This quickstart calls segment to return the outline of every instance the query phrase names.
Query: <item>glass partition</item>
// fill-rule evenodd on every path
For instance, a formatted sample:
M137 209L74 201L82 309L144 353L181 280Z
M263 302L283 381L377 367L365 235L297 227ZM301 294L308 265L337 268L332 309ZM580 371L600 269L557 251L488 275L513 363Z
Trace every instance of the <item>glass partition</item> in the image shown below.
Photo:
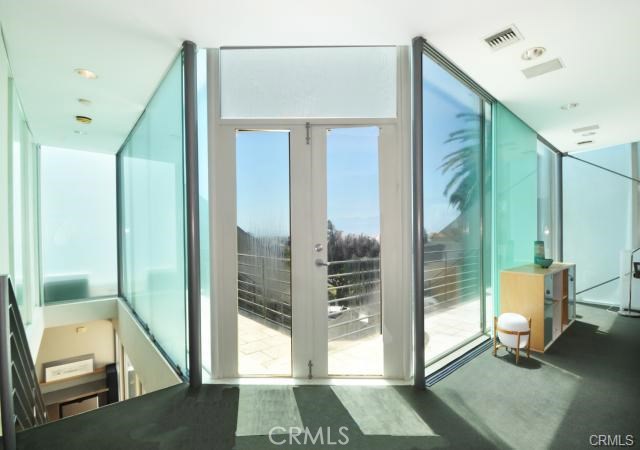
M16 295L23 322L30 323L33 306L40 306L40 276L38 232L38 189L38 150L26 120L13 79L8 79L7 88L8 97L7 108L7 134L5 135L7 147L8 205L8 239L7 258L2 260L8 263L8 269Z
M117 295L117 252L115 155L50 147L42 147L40 176L41 198L41 229L44 303Z
M537 145L538 171L538 227L537 234L538 240L544 242L545 252L545 257L558 260L559 252L557 247L558 239L557 213L558 189L557 179L558 161L559 156L555 153L542 142L538 141Z
M534 242L537 238L537 163L537 134L516 116L501 104L497 104L494 109L494 185L493 189L494 201L494 250L495 260L493 285L494 289L494 310L499 314L500 270L533 263Z
M173 64L117 156L120 260L120 295L125 298L158 344L184 375L187 369L186 278L185 197L185 167L184 158L182 54Z
M211 373L211 301L210 264L209 217L208 166L208 141L207 78L207 49L199 49L197 55L197 76L198 142L199 211L200 227L200 246L201 308L202 363L205 370Z
M632 192L635 182L604 169L609 169L628 176L632 175L632 166L631 145L627 144L604 149L575 153L577 159L566 156L563 160L563 245L564 259L576 263L576 290L580 301L614 304L620 304L619 280L621 251L633 248L632 219L633 210L632 201ZM597 167L584 161L602 166Z
M10 140L9 138L11 169L10 176L12 181L11 186L11 238L12 245L11 278L17 302L22 312L24 303L24 269L23 265L24 255L24 238L23 234L24 222L23 194L24 184L24 174L23 168L25 155L30 149L26 148L24 140L24 131L25 125L16 90L13 82L10 82L10 111L11 119L9 123Z
M422 62L423 118L424 281L425 357L427 364L452 351L479 335L484 329L484 306L482 214L485 184L484 174L486 134L485 109L490 113L490 106L476 93L424 54Z

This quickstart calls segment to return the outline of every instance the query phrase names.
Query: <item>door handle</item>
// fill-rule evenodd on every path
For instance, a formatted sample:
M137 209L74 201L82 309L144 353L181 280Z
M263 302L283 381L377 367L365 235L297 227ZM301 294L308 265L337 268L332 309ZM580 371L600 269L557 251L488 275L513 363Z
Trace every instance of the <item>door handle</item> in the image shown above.
M328 267L329 265L328 263L323 261L322 259L318 258L315 261L316 266L324 266Z

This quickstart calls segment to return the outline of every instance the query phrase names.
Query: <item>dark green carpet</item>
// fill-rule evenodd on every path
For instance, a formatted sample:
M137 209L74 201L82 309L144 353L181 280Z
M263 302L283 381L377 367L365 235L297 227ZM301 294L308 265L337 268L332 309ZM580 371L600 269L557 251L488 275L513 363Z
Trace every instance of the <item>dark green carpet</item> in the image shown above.
M120 449L223 449L252 450L286 448L339 448L377 450L448 448L512 448L523 449L554 448L561 449L588 448L590 434L634 434L637 441L640 433L640 319L624 318L604 309L579 305L577 313L583 316L544 354L515 367L512 356L502 350L499 359L486 352L425 392L417 392L409 387L394 387L438 436L420 437L364 436L331 389L325 386L305 386L294 389L303 422L309 429L348 427L349 445L272 445L266 436L236 438L234 434L237 416L238 388L230 386L208 385L193 393L185 386L178 386L20 433L18 437L18 449L56 449Z

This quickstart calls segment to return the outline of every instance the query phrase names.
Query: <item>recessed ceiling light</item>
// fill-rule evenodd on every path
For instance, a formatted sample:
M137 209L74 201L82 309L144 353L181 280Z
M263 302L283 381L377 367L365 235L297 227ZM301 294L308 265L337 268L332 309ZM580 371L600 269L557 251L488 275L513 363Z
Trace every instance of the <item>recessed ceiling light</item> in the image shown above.
M84 98L78 98L77 101L81 104L87 106L91 105L91 100Z
M567 110L573 109L579 106L579 104L574 102L573 102L571 103L570 103L563 105L560 107L561 109L566 111Z
M75 118L77 122L84 124L90 124L92 121L93 120L89 117L88 116L76 115Z
M79 68L74 70L79 75L87 79L96 79L97 77L96 73L90 70L86 69Z
M521 56L523 60L527 60L527 61L535 59L543 55L546 51L547 50L543 47L532 47L523 52L522 56Z
M582 136L592 136L596 134L596 132L595 131L591 131L589 132L583 133Z

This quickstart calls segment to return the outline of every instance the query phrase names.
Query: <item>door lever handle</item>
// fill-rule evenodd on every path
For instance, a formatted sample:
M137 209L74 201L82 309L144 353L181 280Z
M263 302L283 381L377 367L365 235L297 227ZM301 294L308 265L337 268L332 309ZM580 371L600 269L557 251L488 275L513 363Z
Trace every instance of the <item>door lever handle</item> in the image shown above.
M324 266L328 267L329 265L328 263L323 261L322 259L318 258L315 261L316 266Z

